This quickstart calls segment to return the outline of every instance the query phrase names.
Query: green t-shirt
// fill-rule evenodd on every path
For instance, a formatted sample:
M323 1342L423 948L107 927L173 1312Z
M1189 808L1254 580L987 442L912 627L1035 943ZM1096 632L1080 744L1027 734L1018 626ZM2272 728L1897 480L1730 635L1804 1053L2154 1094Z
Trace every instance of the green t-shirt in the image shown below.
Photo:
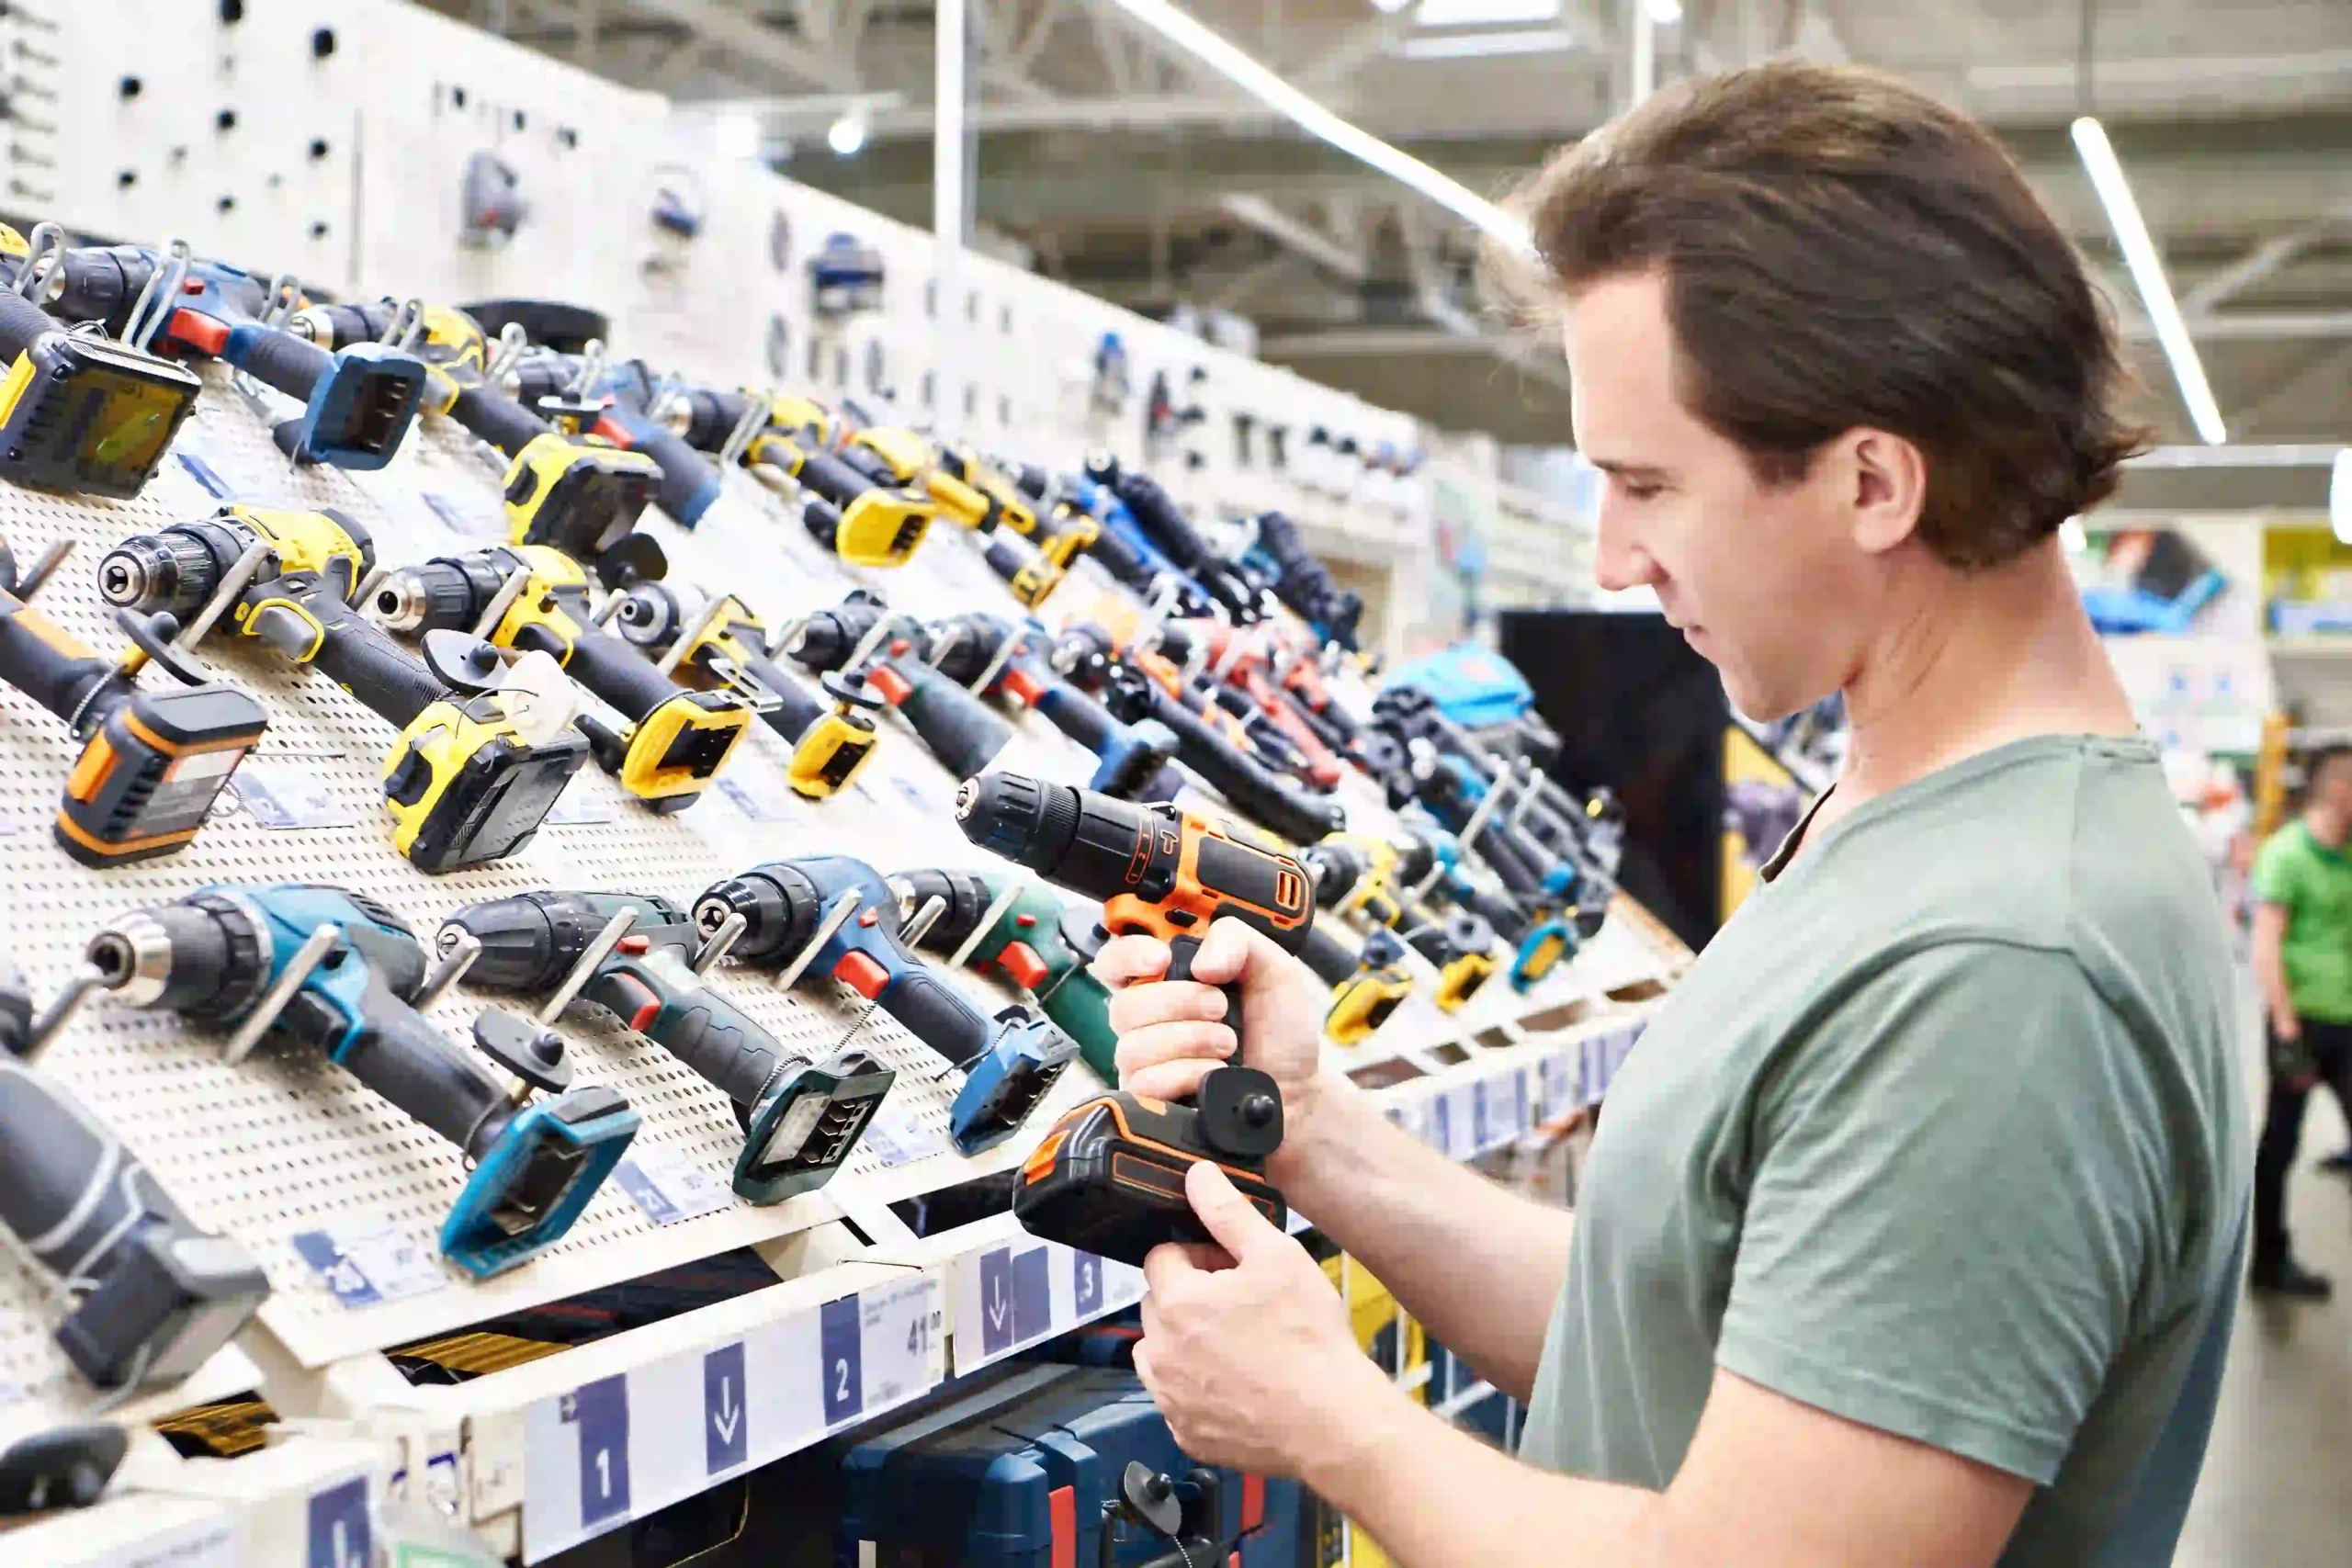
M2285 908L2289 917L2282 952L2292 1006L2299 1016L2326 1022L2352 1022L2352 857L2320 841L2301 818L2274 834L2259 851L2253 868L2252 889L2256 900Z
M2000 1563L2143 1568L2169 1561L2211 1429L2244 1237L2250 1142L2235 1045L2233 964L2209 874L2143 740L2047 736L2003 746L1859 807L1749 898L1668 998L1606 1100L1577 1210L1571 1261L1528 1416L1522 1456L1550 1469L1661 1489L1682 1463L1717 1367L1805 1404L2028 1477L2038 1487Z

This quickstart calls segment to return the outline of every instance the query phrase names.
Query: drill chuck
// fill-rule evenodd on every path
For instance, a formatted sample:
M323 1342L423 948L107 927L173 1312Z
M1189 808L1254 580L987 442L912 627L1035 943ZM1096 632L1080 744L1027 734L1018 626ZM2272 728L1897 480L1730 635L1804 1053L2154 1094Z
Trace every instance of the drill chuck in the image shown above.
M209 601L229 562L219 559L214 550L189 527L176 527L159 534L136 535L115 547L101 559L96 574L101 595L111 605L169 613L186 619Z
M1077 834L1081 812L1081 795L1076 788L1024 775L995 773L967 780L959 788L955 804L959 825L971 842L1048 877L1058 879L1062 862Z
M85 959L96 969L104 985L130 1007L171 1009L204 1027L221 1027L242 1016L259 1001L269 977L267 935L262 917L234 895L214 893L133 912L92 937Z
M776 863L717 883L698 897L692 913L697 931L707 938L717 933L732 915L742 914L747 926L732 950L739 958L756 963L789 953L813 932L823 898L815 885L789 863Z

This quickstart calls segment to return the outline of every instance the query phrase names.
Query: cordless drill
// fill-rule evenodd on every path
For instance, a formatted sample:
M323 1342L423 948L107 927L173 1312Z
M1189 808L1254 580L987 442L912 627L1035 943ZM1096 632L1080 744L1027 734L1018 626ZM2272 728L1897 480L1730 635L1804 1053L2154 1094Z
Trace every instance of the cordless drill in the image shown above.
M805 668L820 672L845 671L861 678L866 690L898 712L934 757L959 779L980 772L1012 739L1012 728L964 686L926 662L924 630L910 617L892 614L876 595L854 589L840 604L807 616L786 644L785 653Z
M1578 879L1573 867L1564 863L1546 874L1543 897L1524 901L1474 876L1457 837L1425 820L1421 826L1408 826L1394 841L1399 852L1393 876L1406 887L1424 886L1487 921L1515 951L1506 976L1514 990L1524 993L1551 972L1563 958L1572 958L1581 946L1583 935L1566 915L1574 912L1563 902L1574 895Z
M588 575L571 557L545 546L508 546L433 559L387 575L373 596L368 613L394 632L409 636L478 626L494 647L548 653L578 684L619 713L626 722L619 729L584 713L577 721L601 766L633 796L657 813L682 811L698 799L742 740L754 711L735 691L683 691L628 640L604 630L590 610Z
M20 291L29 247L17 231L0 224L0 268L17 287L0 287L0 364L8 367L0 380L0 478L32 489L125 499L136 496L153 473L201 392L202 381L184 366L93 333L69 333Z
M468 977L483 988L537 995L558 991L583 961L592 965L577 992L677 1058L730 1099L747 1137L732 1175L735 1194L756 1205L777 1202L824 1185L847 1160L895 1079L895 1072L860 1051L845 1051L820 1065L791 1050L712 987L695 965L704 943L688 911L658 896L545 891L472 904L447 918L435 940L445 959L469 938L481 946ZM600 940L614 919L626 913L630 920L609 945Z
M1173 799L1182 782L1169 765L1179 749L1178 737L1164 725L1148 718L1129 726L1116 718L1095 699L1073 686L1051 667L1049 638L1033 623L1016 626L998 616L974 612L927 627L932 660L942 673L968 687L994 669L985 694L1042 714L1061 731L1094 753L1099 764L1086 787L1124 799Z
M992 514L974 525L985 533L1001 525L1029 539L1050 567L1067 572L1079 555L1094 549L1102 538L1101 523L1082 511L1057 508L1037 511L1012 475L967 444L943 440L933 448L938 468L988 500Z
M123 864L172 853L194 839L231 774L265 732L266 716L253 697L216 681L169 640L179 631L175 619L119 610L118 622L132 644L118 660L105 660L27 602L47 573L20 574L6 544L0 542L0 677L66 722L84 749L64 786L51 830L61 849L81 863L96 866ZM141 689L134 676L151 663L181 682L180 687L157 693Z
M221 360L305 405L303 413L277 432L280 446L297 459L359 470L379 469L390 461L421 404L425 367L415 356L377 342L329 351L289 333L269 317L298 301L241 269L135 246L66 250L39 291L47 310L70 321L99 321L119 337L125 333L143 294L154 293L152 309L162 312L157 344L173 352Z
M1314 910L1314 884L1298 861L1232 836L1224 826L1168 805L1141 806L1022 775L998 773L966 782L957 797L958 821L967 838L1083 897L1102 899L1106 931L1157 936L1170 947L1167 978L1185 981L1212 919L1235 917L1295 954L1306 942ZM1207 1074L1193 1104L1171 1104L1116 1091L1068 1111L1040 1143L1015 1181L1013 1211L1032 1234L1135 1265L1161 1243L1208 1241L1185 1196L1185 1175L1192 1163L1213 1159L1272 1224L1286 1224L1286 1204L1262 1171L1283 1137L1283 1102L1274 1078L1247 1063L1240 987L1223 986L1237 1046L1229 1064Z
M586 389L589 397L605 403L591 433L618 448L650 457L658 467L660 479L656 499L662 511L683 528L694 529L723 493L719 474L703 456L650 411L655 396L655 379L642 361L631 360L612 365Z
M629 536L662 482L662 470L651 457L597 442L572 438L485 379L488 344L480 323L454 307L424 306L417 353L427 367L423 406L447 417L506 457L502 491L510 543L548 545L592 563ZM402 307L387 299L371 303L311 306L294 313L288 330L310 342L330 348L379 341L397 324Z
M196 1026L250 1033L257 1011L268 1021L260 1039L315 1050L461 1151L471 1170L439 1235L444 1255L479 1279L513 1268L560 1240L625 1153L639 1122L622 1096L605 1086L574 1086L560 1038L492 1010L474 1024L475 1045L514 1081L507 1088L458 1049L412 1005L426 991L427 954L401 918L369 898L332 886L285 883L279 886L210 886L175 903L136 911L96 933L85 953L102 983L131 1007L172 1009Z
M1491 950L1498 933L1482 917L1465 908L1440 909L1426 903L1415 889L1399 884L1400 850L1395 843L1363 835L1340 834L1303 849L1299 857L1315 881L1318 899L1328 900L1336 910L1358 915L1376 928L1395 931L1436 971L1439 982L1432 998L1442 1010L1453 1013L1465 1005L1498 970Z
M734 595L710 596L667 581L640 582L627 590L615 619L622 637L692 688L738 690L752 700L763 721L794 746L786 774L791 787L805 798L823 799L848 786L872 754L879 736L872 716L884 703L860 678L828 671L819 681L830 705L815 701L767 652L770 634L751 609Z
M734 954L763 968L840 980L882 1009L967 1077L950 1112L951 1136L967 1156L992 1147L1015 1133L1076 1054L1076 1045L1053 1023L1015 1006L986 1019L913 953L902 933L898 894L872 866L844 856L820 856L762 864L707 888L695 905L695 923L706 937L716 935L738 914L747 922Z
M266 1276L237 1242L198 1228L164 1191L151 1172L82 1103L28 1061L34 1009L16 965L0 959L0 1225L54 1283L67 1309L54 1334L70 1362L93 1383L107 1390L164 1387L187 1378L240 1333L270 1291ZM6 1512L7 1460L0 1457L0 1512Z
M1186 630L1204 642L1214 675L1238 689L1280 728L1303 755L1307 780L1322 790L1335 787L1341 775L1340 761L1318 729L1294 705L1289 693L1272 678L1272 651L1267 637L1258 628L1244 629L1212 620L1184 622Z
M1068 905L1046 887L996 871L919 870L894 874L889 880L899 894L902 922L936 897L944 903L944 912L916 942L919 949L945 958L965 951L965 965L978 973L1001 977L1035 997L1042 1012L1073 1039L1084 1063L1109 1084L1116 1084L1115 1035L1108 1018L1109 992L1088 968L1102 942L1096 913Z
M401 731L381 773L386 806L394 820L394 847L421 869L435 874L508 856L526 844L589 751L581 737L524 725L531 690L510 681L493 649L457 633L429 642L421 661L352 609L347 599L373 565L373 542L356 520L342 512L281 512L230 505L213 516L126 539L102 559L98 573L101 596L118 607L216 626L224 615L212 602L232 591L224 615L238 634L260 638L299 663L314 666Z
M807 426L794 432L772 434L755 446L755 460L791 478L803 491L802 520L814 537L846 562L877 569L902 566L921 546L939 508L927 494L899 483L879 453L872 449L837 450L827 445L820 426Z

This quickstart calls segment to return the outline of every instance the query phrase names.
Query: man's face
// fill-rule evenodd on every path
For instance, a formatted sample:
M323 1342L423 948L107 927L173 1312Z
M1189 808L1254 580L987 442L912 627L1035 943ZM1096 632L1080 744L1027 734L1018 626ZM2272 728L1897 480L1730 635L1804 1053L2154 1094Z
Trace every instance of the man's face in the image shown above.
M1733 703L1750 717L1764 721L1798 711L1841 685L1856 664L1879 585L1871 557L1853 537L1851 468L1817 460L1805 479L1780 487L1761 483L1739 446L1704 426L1675 396L1673 351L1663 276L1651 274L1597 282L1575 299L1565 327L1577 447L1606 477L1600 510L1596 572L1605 590L1648 585L1693 648L1718 667Z
M2330 758L2320 769L2313 782L2312 794L2315 798L2325 803L2332 811L2352 817L2352 755L2338 755Z

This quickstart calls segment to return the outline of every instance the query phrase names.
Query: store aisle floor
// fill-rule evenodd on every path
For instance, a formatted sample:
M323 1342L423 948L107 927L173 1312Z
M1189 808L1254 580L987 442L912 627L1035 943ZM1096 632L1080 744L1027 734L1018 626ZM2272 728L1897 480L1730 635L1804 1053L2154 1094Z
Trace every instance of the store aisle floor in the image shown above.
M2290 1225L2301 1261L2334 1279L2337 1293L2322 1306L2242 1296L2211 1444L2176 1561L2176 1568L2352 1568L2352 1179L2313 1168L2319 1156L2346 1145L2346 1128L2331 1096L2315 1094L2304 1127L2299 1166L2290 1184ZM2263 1081L2258 1058L2249 1062L2249 1091L2258 1094Z

